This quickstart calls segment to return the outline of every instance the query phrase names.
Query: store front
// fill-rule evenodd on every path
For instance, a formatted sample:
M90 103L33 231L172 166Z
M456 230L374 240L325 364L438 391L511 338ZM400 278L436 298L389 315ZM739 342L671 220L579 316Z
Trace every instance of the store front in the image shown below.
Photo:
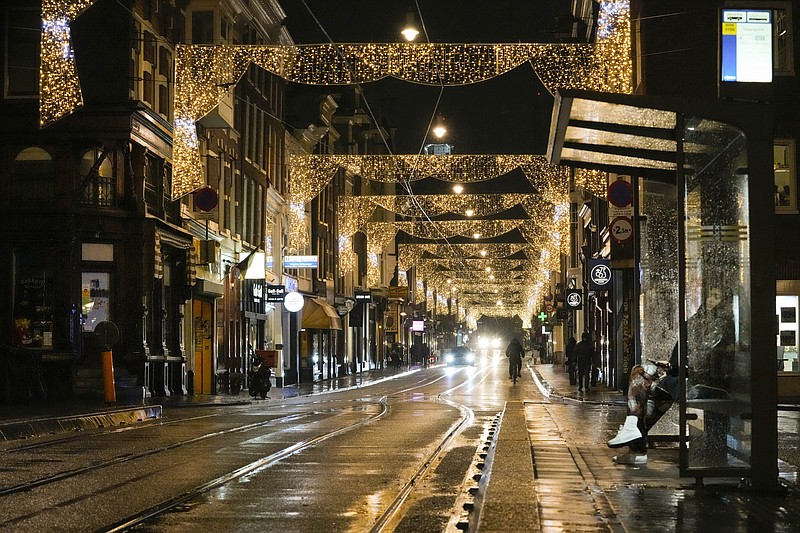
M341 320L334 307L321 298L304 296L305 302L302 312L300 346L300 378L301 382L315 381L332 378L338 363L335 352L337 344L336 332L342 330Z

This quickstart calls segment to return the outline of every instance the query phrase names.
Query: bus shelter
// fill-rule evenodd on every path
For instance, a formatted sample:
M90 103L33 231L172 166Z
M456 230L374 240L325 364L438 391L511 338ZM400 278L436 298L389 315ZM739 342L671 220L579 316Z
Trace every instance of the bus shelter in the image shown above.
M549 162L576 168L597 169L631 177L635 189L633 222L636 253L634 272L639 317L634 354L624 354L640 362L644 359L667 359L676 346L680 367L676 437L680 444L679 467L683 477L747 477L757 491L777 488L777 384L775 376L775 304L772 109L766 104L725 100L699 100L564 90L556 95L548 152Z

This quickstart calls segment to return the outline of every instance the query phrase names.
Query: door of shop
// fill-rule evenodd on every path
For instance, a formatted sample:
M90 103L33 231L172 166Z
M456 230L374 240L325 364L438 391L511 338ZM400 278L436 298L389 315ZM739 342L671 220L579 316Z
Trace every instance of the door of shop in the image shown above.
M194 299L193 303L194 331L194 343L193 388L194 394L214 394L215 371L213 367L212 302Z

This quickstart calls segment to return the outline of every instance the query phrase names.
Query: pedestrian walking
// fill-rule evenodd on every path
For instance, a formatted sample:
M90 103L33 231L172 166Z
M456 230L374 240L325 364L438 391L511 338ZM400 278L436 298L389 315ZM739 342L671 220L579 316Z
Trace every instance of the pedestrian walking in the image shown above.
M578 392L584 391L588 392L590 388L590 376L593 362L595 356L595 352L591 342L591 338L589 332L583 332L581 341L576 344L574 354L578 368Z
M577 342L574 336L571 336L567 344L566 349L566 362L570 385L574 385L577 383L576 374L576 362L574 358L575 356L574 352Z

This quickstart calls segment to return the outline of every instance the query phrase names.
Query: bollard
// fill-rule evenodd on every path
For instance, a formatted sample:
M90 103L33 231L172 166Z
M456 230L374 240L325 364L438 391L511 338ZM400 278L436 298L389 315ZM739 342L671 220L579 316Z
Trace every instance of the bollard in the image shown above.
M103 377L104 385L105 401L112 403L116 401L114 375L112 350L109 350L101 352Z

